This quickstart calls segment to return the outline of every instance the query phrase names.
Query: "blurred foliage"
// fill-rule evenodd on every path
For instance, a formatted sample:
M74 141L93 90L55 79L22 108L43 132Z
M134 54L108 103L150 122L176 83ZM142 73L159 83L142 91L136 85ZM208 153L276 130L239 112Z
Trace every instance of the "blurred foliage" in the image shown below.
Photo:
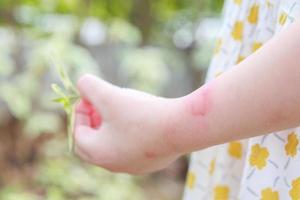
M53 141L47 145L54 145L57 147L61 146L62 150L54 152L46 148L45 155L51 159L46 160L42 163L38 173L37 174L37 183L41 187L47 188L46 197L50 200L63 199L94 200L98 199L131 200L131 199L136 200L142 199L142 194L140 190L136 185L138 181L127 175L115 175L107 172L101 169L83 164L77 160L71 159L71 163L69 156L61 153L65 146L61 141Z
M70 75L74 83L81 74L89 72L116 83L156 94L165 94L167 89L176 91L182 86L186 92L198 86L207 67L213 46L211 40L205 40L201 35L197 38L198 25L203 19L219 17L224 0L75 0L0 0L0 148L0 183L0 199L11 200L33 200L38 199L61 200L69 199L82 200L125 200L144 199L143 192L136 178L125 175L115 175L100 169L83 164L75 158L67 154L67 143L63 134L66 130L66 117L57 105L50 101L55 97L50 88L51 83L60 81L49 55L55 54ZM179 78L184 75L193 82L187 87L183 87L184 81L171 81L176 74Z

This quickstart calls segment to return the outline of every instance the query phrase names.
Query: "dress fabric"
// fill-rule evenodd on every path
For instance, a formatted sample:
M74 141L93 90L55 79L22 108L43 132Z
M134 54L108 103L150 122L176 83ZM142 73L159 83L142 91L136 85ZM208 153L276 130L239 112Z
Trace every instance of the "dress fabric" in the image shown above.
M240 141L235 141L196 152L191 155L190 164L185 187L183 200L229 200L227 199L254 200L258 199L265 200L300 200L300 127ZM298 18L300 11L300 0L228 0L225 4L223 14L223 24L221 28L220 35L217 40L213 58L207 76L207 81L210 81L243 60L259 48L277 33L289 25Z

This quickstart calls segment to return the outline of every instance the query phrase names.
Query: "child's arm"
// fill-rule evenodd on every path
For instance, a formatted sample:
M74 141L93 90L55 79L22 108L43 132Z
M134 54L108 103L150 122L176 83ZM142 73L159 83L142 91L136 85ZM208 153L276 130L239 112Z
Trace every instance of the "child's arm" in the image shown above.
M202 95L203 87L198 90L198 95L184 97L186 102L190 101L193 107L202 106L198 103L197 98L202 102L201 98L205 97L206 106L208 110L203 118L206 123L207 132L193 135L189 138L190 143L187 145L180 141L184 141L185 136L181 135L178 143L181 143L187 152L201 148L234 140L262 135L268 133L298 126L300 125L300 21L297 21L285 30L278 34L259 50L244 61L207 85L207 89L206 95ZM186 126L191 126L188 122Z
M80 158L113 171L117 171L133 173L141 173L153 171L164 167L182 154L233 140L251 137L300 125L300 22L296 22L283 32L279 34L254 54L238 65L218 78L202 87L193 93L184 97L175 99L166 99L152 96L135 91L119 88L90 75L84 76L79 80L78 85L82 98L90 102L99 114L101 112L102 122L100 128L95 128L95 117L90 107L85 103L81 102L77 107L75 131L75 149Z
M300 125L300 21L297 21L285 30L277 35L259 50L244 61L217 79L212 84L210 98L211 111L206 116L209 129L206 137L209 138L208 145L217 144L239 139L252 137L268 133L298 126ZM197 149L197 144L194 148Z

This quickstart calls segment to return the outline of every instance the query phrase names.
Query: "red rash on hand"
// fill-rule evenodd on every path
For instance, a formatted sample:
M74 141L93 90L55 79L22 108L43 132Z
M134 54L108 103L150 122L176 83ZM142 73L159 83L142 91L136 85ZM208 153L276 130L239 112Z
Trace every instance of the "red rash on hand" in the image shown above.
M208 83L203 86L189 95L187 97L186 102L187 100L187 104L188 112L190 113L194 116L205 116L210 111L212 106L212 102L211 95L213 87L213 82L209 82L211 83Z
M81 101L80 101L78 106L76 107L76 111L87 115L89 116L89 119L90 123L89 123L92 128L99 128L101 124L102 120L101 117L93 106L87 100L83 100Z
M101 117L93 108L93 111L90 116L91 126L93 128L99 128L101 124Z
M90 108L89 104L87 104L84 100L80 100L78 104L77 104L75 108L76 108L76 112L81 113L87 115L90 113Z

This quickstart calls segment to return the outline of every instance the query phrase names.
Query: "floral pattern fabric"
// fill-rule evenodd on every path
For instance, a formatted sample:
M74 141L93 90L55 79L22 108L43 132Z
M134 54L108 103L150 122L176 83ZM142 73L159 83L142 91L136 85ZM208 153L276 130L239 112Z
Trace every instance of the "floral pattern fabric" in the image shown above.
M191 157L184 196L183 200L227 200L231 199L250 200L300 200L300 127L288 130L278 132L241 141L235 141L193 153ZM207 76L207 82L218 76L246 58L258 49L272 37L294 21L300 15L300 0L227 0L224 7L224 20L221 30L221 35L217 40L213 58Z

